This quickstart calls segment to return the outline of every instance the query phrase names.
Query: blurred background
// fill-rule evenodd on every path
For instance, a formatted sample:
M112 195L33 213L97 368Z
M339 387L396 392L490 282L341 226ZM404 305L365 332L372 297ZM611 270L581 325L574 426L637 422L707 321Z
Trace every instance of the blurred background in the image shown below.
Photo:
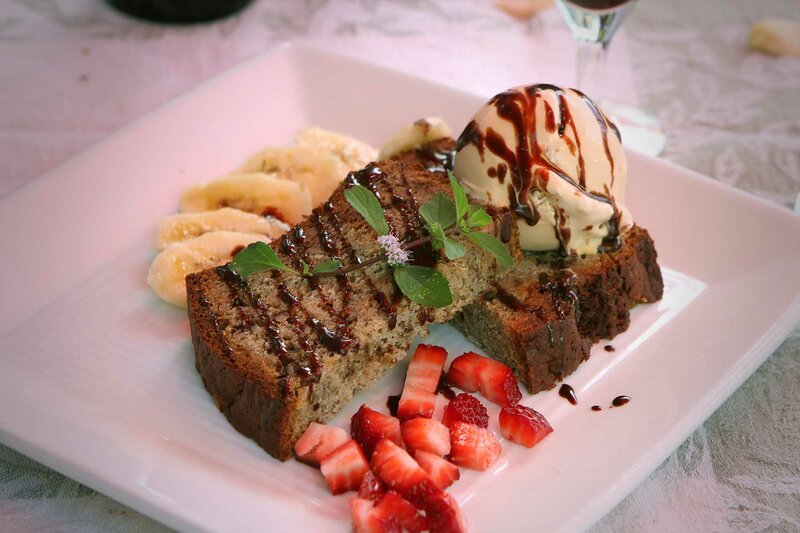
M0 199L128 123L233 66L287 40L301 40L488 97L511 86L535 82L575 85L576 43L557 9L548 0L254 0L229 17L205 24L157 24L128 16L100 0L0 0L0 158L5 166L0 183ZM660 156L790 209L800 188L800 56L768 54L747 46L753 24L763 19L800 22L800 3L796 0L638 0L611 44L603 78L605 97L646 110L658 118L667 142ZM774 355L703 426L628 498L594 527L596 531L686 530L729 531L800 531L800 398L800 331L796 330ZM0 445L0 531L158 531L163 526ZM129 11L139 7L135 1L115 0Z

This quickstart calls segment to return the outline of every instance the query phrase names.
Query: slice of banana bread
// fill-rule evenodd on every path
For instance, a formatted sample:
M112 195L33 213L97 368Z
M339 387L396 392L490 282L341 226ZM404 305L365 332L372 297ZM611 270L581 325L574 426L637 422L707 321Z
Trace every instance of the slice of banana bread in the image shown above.
M406 354L413 337L427 334L427 324L448 321L456 311L486 291L498 276L498 266L491 255L463 240L469 251L459 261L448 261L425 246L413 249L413 262L434 266L449 279L454 303L442 309L425 308L400 295L384 262L337 277L303 278L278 270L257 273L244 280L224 267L187 276L188 308L197 369L219 408L237 430L250 437L274 457L283 460L293 456L293 445L312 421L324 422L334 417L355 393L372 385ZM380 199L392 232L406 243L424 234L418 207L439 191L453 197L445 169L455 144L449 138L351 173L328 201L272 245L283 262L299 270L303 261L311 265L338 258L346 268L382 253L372 229L345 200L343 190L356 182L372 190ZM508 213L499 215L485 231L498 235L514 225L506 221ZM516 235L512 230L508 248L516 254Z
M653 242L645 228L635 226L625 235L620 250L580 258L550 259L545 255L525 258L481 297L458 313L453 323L466 337L515 370L516 377L524 383L531 394L549 389L577 369L578 365L589 357L591 344L602 338L611 338L628 328L630 321L630 308L639 303L656 301L662 297L663 283Z

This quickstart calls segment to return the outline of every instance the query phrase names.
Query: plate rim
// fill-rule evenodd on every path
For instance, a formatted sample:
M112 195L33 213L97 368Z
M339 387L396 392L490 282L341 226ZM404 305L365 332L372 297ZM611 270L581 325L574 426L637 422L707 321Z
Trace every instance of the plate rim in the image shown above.
M800 321L800 294L797 294L775 324L761 335L756 343L744 354L734 372L735 378L716 382L712 392L704 396L714 401L703 402L692 411L691 416L683 415L677 425L680 431L670 431L671 438L663 440L645 455L648 466L625 478L604 496L593 499L592 504L576 513L570 521L564 524L564 529L583 529L592 525L620 502L661 464L771 355ZM400 71L359 58L326 50L304 40L282 42L239 63L151 110L94 144L0 199L0 210L15 200L18 194L27 193L34 187L42 187L51 179L80 160L89 158L129 130L147 122L151 117L168 111L170 107L201 90L205 90L236 76L238 72L277 54L312 53L324 58L348 61L373 70L386 71L471 97L480 97L484 95L437 82L424 77ZM159 505L158 500L145 498L143 492L105 480L100 476L72 464L68 457L59 457L10 433L0 425L0 442L74 479L93 487L102 487L101 492L167 525L182 528L202 529L204 525L181 513L181 509ZM637 153L635 157L643 158L650 164L662 165L668 170L684 173L710 186L728 190L741 198L793 220L800 229L800 218L795 219L791 211L765 199L671 162Z

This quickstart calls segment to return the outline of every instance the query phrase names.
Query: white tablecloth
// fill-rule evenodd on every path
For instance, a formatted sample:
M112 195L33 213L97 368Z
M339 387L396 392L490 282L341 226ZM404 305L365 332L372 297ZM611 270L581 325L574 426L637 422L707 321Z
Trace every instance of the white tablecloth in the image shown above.
M277 0L257 2L240 15L212 25L176 28L151 25L125 18L97 0L0 0L0 158L4 165L0 197L6 196L47 170L148 111L243 60L288 39L303 38L346 53L488 95L517 84L543 80L559 84L573 84L574 57L572 40L557 13L551 9L526 22L516 21L483 0L350 0ZM746 49L749 24L763 16L800 20L800 4L795 0L642 0L613 44L608 76L615 100L642 105L661 117L669 140L663 157L788 207L800 187L800 58L771 58ZM800 531L800 330L796 330L774 355L685 443L635 491L594 527L598 531ZM0 531L105 531L160 530L161 525L11 450L0 445Z

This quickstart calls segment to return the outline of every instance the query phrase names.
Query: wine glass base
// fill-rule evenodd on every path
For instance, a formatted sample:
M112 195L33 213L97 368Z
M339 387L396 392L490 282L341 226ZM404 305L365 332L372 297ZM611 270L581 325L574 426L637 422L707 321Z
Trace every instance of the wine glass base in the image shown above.
M604 111L617 126L621 134L623 146L647 155L657 156L664 150L667 140L662 128L660 120L655 116L635 107L611 101L603 101L601 106Z

